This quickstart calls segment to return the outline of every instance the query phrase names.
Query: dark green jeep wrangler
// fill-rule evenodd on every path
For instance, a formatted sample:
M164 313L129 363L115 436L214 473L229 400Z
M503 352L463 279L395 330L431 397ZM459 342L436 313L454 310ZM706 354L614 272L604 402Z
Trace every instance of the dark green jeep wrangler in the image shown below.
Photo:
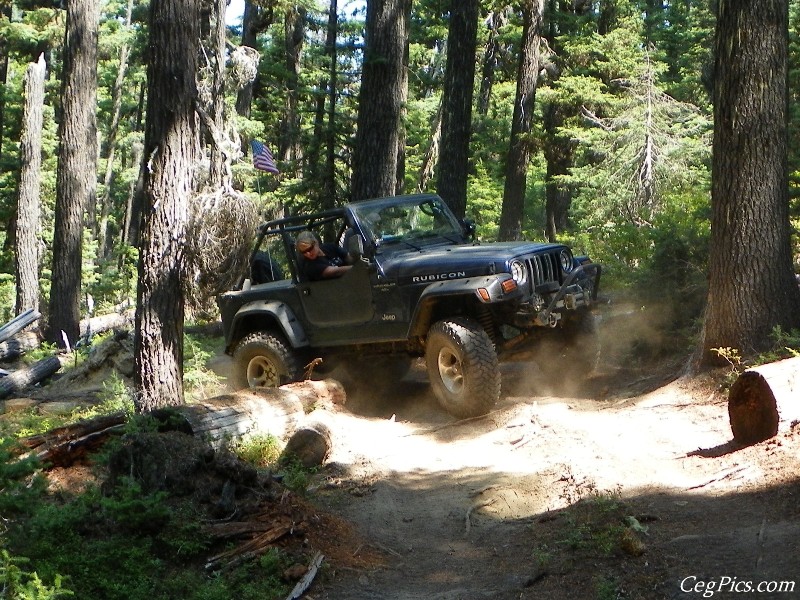
M458 220L438 196L425 194L367 200L320 213L284 218L261 225L252 258L251 278L244 281L241 289L223 294L217 299L221 312L227 352L234 357L234 383L240 387L275 386L301 378L304 365L319 358L327 367L342 363L359 366L365 379L387 371L401 378L414 357L424 357L433 392L446 410L458 417L478 416L491 410L500 395L499 360L516 355L547 335L574 336L592 323L590 309L597 296L601 268L585 257L575 257L566 245L528 242L482 243L474 242L474 226ZM312 230L319 238L342 245L349 253L354 266L340 278L305 282L293 240L302 230Z

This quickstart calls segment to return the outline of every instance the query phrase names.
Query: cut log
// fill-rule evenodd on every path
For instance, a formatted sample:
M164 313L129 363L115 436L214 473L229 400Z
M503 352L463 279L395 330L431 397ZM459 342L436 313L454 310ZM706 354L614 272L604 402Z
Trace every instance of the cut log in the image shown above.
M30 385L43 381L55 374L62 366L60 356L52 356L39 361L27 368L14 371L7 376L0 379L0 399L5 398L25 388Z
M296 458L304 467L309 468L323 465L330 455L333 447L333 436L335 416L341 405L329 402L323 404L309 414L301 425L290 437L283 451L283 456Z
M282 440L289 438L306 419L303 404L295 392L316 390L324 397L338 395L342 385L332 379L324 382L305 382L279 388L250 389L209 399L203 402L154 411L153 416L163 423L163 430L177 430L203 438L216 448L249 435L270 434ZM73 463L104 442L110 435L122 432L126 418L123 412L85 420L40 434L19 440L21 446L28 449L43 461L55 466L63 466ZM310 422L320 420L319 412L315 410L316 415ZM328 401L328 412L337 407ZM1 384L8 378L2 378Z
M41 343L41 339L38 333L33 331L18 333L0 344L0 360L11 360L19 357L28 351L38 348Z
M728 404L729 419L735 442L743 444L753 444L776 436L779 432L789 430L800 418L800 356L748 369L742 373L733 384L729 393Z
M182 418L184 423L178 428L193 435L203 437L214 447L219 448L229 442L250 435L271 435L285 441L305 420L306 411L319 402L332 402L333 397L344 402L344 392L340 383L334 380L319 381L305 381L275 388L250 389L215 397L202 402L171 408L166 411ZM163 411L159 411L158 418L163 418Z

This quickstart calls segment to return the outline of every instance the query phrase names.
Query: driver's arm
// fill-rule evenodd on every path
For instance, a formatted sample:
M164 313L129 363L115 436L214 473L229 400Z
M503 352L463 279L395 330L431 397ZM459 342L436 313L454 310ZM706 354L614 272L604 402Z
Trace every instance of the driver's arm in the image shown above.
M329 278L334 278L343 275L352 268L352 265L335 266L331 265L326 267L322 272L322 277L326 279Z

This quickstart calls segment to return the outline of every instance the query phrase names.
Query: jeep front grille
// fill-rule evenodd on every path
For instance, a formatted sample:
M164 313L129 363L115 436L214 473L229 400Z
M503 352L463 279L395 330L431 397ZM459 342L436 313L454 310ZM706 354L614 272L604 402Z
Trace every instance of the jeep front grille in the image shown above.
M556 285L560 284L560 272L557 252L549 254L540 254L527 258L526 262L529 273L533 292L541 286L556 283Z

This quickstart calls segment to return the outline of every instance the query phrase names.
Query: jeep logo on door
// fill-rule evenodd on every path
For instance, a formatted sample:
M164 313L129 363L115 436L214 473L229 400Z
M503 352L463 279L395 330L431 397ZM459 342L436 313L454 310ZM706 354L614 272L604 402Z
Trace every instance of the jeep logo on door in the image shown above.
M459 272L440 273L415 276L412 277L412 283L428 282L455 279L466 277L466 271L457 271Z

